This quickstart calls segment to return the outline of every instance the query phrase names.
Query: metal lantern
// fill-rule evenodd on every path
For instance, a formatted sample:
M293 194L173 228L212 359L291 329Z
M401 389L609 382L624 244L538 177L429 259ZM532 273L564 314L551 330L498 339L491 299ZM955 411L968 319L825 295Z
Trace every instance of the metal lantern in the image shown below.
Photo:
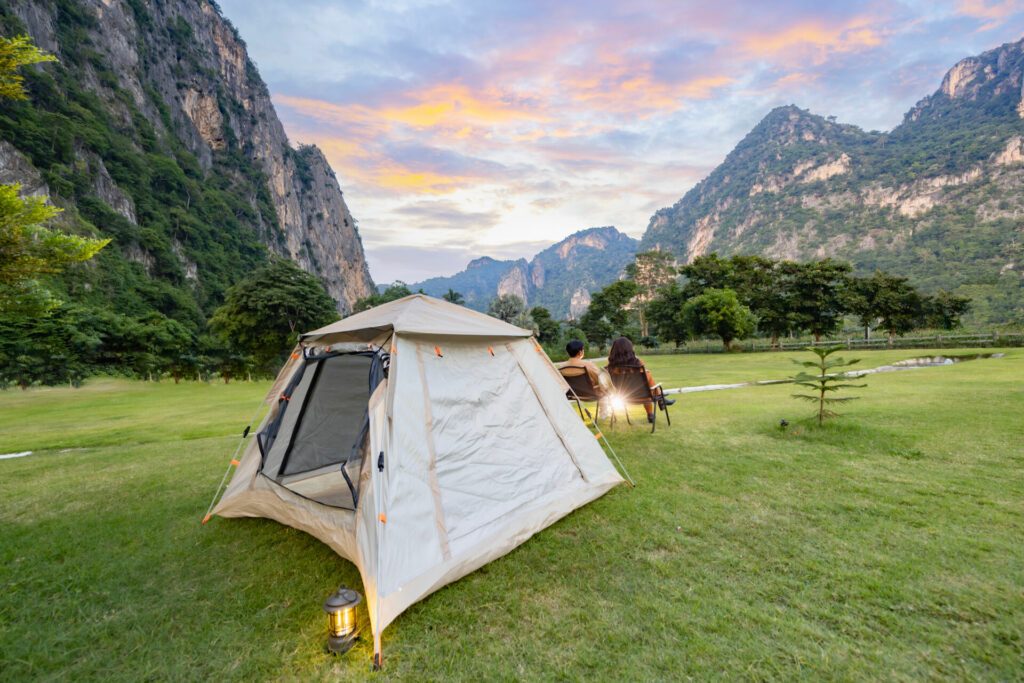
M362 599L360 593L342 586L324 602L323 608L328 617L328 638L327 647L328 651L334 654L343 654L351 648L358 636L359 629L356 610Z

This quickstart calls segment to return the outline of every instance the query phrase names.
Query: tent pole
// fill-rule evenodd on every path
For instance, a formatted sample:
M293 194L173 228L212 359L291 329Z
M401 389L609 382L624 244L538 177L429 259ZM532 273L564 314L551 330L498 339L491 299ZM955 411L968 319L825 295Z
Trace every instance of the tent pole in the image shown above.
M263 402L262 400L247 424L225 471L212 499L207 511L202 520L202 524L207 523L211 517L212 511L215 506L227 479L232 467L238 462L237 458L242 446L250 432L252 426L263 407Z

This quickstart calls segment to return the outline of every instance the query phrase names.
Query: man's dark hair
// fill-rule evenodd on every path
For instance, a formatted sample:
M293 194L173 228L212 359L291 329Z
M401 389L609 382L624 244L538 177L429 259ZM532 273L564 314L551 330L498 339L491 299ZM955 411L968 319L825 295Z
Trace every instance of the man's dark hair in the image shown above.
M571 358L575 357L583 351L585 347L584 343L577 339L575 339L568 342L565 348L568 355Z

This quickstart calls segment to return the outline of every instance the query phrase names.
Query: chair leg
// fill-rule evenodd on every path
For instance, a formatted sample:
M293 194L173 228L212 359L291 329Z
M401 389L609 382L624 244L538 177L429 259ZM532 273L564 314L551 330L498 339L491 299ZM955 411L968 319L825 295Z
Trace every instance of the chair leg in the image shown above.
M664 411L666 421L668 426L671 426L671 421L667 405L663 405L663 413Z
M657 412L657 407L653 406L654 410L652 412L653 419L651 421L651 433L653 434L656 428Z
M627 423L627 424L631 426L632 424L629 413L629 405L628 403L624 405L624 412L626 417Z

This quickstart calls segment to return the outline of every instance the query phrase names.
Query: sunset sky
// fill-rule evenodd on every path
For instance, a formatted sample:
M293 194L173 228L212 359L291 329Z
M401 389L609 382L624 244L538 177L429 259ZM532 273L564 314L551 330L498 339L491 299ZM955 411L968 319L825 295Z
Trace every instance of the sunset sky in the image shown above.
M870 129L891 129L914 102L937 89L944 72L957 60L1024 36L1024 1L965 0L709 2L434 2L414 0L343 2L331 0L219 0L225 15L237 26L272 93L275 106L293 143L316 143L326 152L359 225L374 280L381 283L455 273L480 254L503 258L527 256L577 230L610 224L638 238L656 209L671 205L711 170L772 107L790 103Z

